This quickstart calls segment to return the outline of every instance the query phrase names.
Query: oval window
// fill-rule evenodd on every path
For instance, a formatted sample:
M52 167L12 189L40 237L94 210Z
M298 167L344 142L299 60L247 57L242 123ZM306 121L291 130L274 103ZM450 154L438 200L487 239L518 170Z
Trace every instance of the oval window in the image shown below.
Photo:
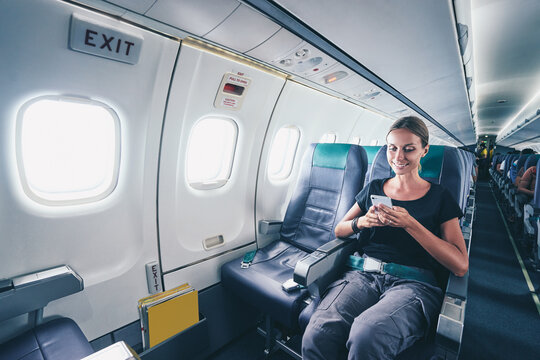
M270 151L268 165L268 175L271 180L285 180L291 173L300 137L300 132L298 128L294 126L285 126L278 130L274 138L272 146Z
M189 137L187 153L186 174L188 182L193 188L200 189L211 189L223 186L230 178L237 140L238 128L236 124L233 120L228 118L209 117L201 120L194 126Z

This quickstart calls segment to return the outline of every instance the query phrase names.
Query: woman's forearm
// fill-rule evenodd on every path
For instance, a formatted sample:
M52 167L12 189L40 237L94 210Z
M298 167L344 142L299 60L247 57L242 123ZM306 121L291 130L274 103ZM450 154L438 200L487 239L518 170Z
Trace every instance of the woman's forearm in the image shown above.
M459 246L453 243L440 238L434 235L415 219L412 222L411 226L405 229L431 256L457 276L464 276L468 269L468 255L464 246L464 242L462 239L457 241L463 241L463 246ZM453 234L454 236L458 236L457 234Z

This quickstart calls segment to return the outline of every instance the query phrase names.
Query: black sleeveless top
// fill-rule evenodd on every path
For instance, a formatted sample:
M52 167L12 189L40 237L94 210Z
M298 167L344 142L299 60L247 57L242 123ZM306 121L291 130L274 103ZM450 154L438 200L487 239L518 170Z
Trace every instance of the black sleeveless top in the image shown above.
M384 261L431 270L440 274L442 266L410 235L402 228L384 226L363 229L360 233L360 249L367 255ZM441 237L441 224L453 218L459 218L463 216L461 209L448 190L440 185L432 183L429 191L421 198L409 201L404 201L392 199L392 204L406 209L409 213L413 217L436 236ZM372 205L370 194L385 196L383 189L383 183L389 179L376 179L366 185L363 189L355 198L364 214Z

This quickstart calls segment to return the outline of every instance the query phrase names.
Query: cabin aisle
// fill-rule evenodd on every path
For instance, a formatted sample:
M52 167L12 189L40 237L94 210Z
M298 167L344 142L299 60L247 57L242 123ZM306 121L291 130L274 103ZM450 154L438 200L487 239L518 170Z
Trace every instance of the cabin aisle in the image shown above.
M469 287L463 340L460 359L464 360L491 359L540 359L540 316L527 285L493 195L487 182L477 183L476 192L477 215L474 225L473 236L470 253L470 268ZM538 289L538 274L534 274L528 269L534 283Z

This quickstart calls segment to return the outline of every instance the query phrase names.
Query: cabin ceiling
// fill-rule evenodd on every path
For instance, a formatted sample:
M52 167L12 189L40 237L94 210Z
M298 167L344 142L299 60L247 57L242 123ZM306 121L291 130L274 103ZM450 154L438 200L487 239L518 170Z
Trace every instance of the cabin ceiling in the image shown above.
M455 21L451 4L446 1L411 0L405 1L359 1L337 0L332 1L318 0L305 1L287 0L277 0L279 4L340 48L408 98L451 132L465 144L475 143L475 135L473 130L461 56L457 39Z
M472 0L472 26L474 55L478 126L479 135L498 135L497 142L506 146L523 148L540 142L540 122L530 121L510 136L500 141L507 131L511 131L528 119L534 119L540 104L540 0Z
M539 122L529 121L526 127L522 124L539 106L540 76L540 0L409 0L405 1L337 0L267 0L106 0L161 23L252 57L288 72L294 78L306 80L319 85L330 94L335 94L395 118L416 112L319 49L296 35L288 22L254 10L268 4L281 8L297 22L309 28L400 93L446 129L447 133L432 124L428 124L433 135L459 145L446 134L451 133L463 144L474 144L477 136L498 135L498 142L507 146L520 142L520 148L531 142L538 144L538 139L530 140L538 129ZM467 33L469 45L466 50L461 49L458 39ZM327 83L329 76L340 73L346 75L331 83ZM466 31L461 26L464 7ZM474 80L467 85L466 77ZM297 55L306 51L305 57Z

